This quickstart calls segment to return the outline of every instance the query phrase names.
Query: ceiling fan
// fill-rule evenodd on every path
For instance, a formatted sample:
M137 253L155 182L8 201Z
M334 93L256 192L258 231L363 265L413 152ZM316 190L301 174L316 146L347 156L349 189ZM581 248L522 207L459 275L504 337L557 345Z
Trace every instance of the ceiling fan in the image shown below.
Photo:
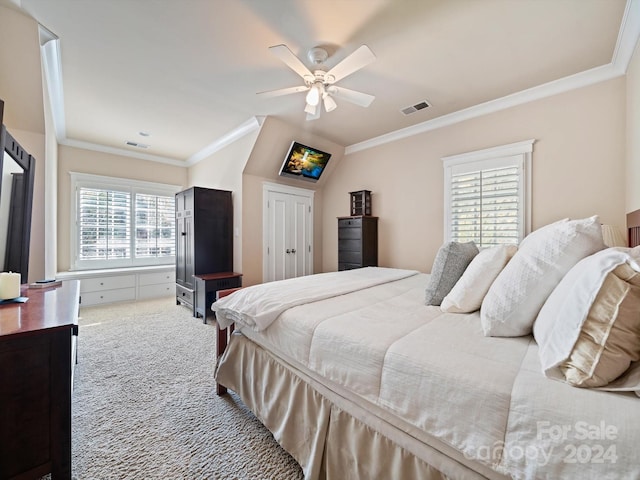
M305 112L307 113L307 120L314 120L319 118L321 110L320 101L322 100L326 112L331 112L338 106L332 97L339 98L363 107L368 107L376 96L334 85L336 82L373 62L376 58L372 51L364 44L328 71L320 68L329 56L327 51L321 47L315 47L309 50L307 56L316 68L313 72L297 57L291 51L285 44L268 47L272 54L281 60L304 80L304 85L273 90L257 93L264 97L272 97L279 96L307 91Z

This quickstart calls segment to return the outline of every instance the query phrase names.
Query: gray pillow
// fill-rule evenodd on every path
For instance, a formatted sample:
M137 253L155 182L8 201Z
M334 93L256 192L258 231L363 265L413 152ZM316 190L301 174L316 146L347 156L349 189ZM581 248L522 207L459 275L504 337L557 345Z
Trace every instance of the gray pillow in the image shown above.
M441 246L435 258L431 273L430 281L426 289L425 301L426 305L440 305L444 298L454 286L460 278L471 261L479 252L477 247L474 242L463 243L453 242L448 242Z

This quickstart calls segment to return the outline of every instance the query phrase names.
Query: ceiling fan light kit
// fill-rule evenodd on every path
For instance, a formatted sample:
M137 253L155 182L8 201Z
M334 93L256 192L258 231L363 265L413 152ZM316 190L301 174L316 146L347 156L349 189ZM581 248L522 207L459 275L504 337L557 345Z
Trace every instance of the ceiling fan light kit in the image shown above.
M365 45L361 46L328 71L318 68L312 73L291 51L285 44L269 47L270 51L303 79L305 86L290 87L258 93L264 97L272 97L307 91L305 111L307 115L307 121L319 118L321 107L317 108L322 98L325 112L330 112L338 108L333 96L363 107L368 107L376 97L372 95L335 86L334 83L373 62L376 58L372 51ZM320 47L314 47L307 52L307 59L316 66L322 65L329 57L328 52Z
M314 106L318 105L320 100L321 95L324 93L324 89L322 85L316 82L311 87L306 97L307 104Z

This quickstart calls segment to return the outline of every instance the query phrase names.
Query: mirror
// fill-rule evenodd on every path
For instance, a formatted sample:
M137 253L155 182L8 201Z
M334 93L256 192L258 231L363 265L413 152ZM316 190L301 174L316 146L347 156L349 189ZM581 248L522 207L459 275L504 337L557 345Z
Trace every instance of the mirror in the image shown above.
M3 154L0 158L0 170L2 177L0 184L0 262L2 262L2 271L11 271L21 273L21 283L28 283L29 251L35 169L35 160L29 153L25 151L6 129L3 124L0 136L0 144Z

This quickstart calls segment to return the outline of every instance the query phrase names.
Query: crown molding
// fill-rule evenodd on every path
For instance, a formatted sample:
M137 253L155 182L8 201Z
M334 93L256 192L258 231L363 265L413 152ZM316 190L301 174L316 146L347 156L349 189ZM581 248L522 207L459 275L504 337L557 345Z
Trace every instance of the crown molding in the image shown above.
M625 9L611 63L553 81L493 100L445 115L414 125L347 146L345 150L345 155L372 148L388 143L489 114L537 100L615 78L626 74L629 63L632 57L640 36L640 0L628 0Z
M191 166L208 157L230 144L250 133L258 129L263 125L265 117L263 116L254 116L242 124L216 140L198 152L192 155L186 162L186 166Z
M157 162L178 166L186 167L185 161L172 158L143 153L133 152L124 149L97 144L94 143L65 138L63 141L57 141L61 145L93 151L127 157Z

